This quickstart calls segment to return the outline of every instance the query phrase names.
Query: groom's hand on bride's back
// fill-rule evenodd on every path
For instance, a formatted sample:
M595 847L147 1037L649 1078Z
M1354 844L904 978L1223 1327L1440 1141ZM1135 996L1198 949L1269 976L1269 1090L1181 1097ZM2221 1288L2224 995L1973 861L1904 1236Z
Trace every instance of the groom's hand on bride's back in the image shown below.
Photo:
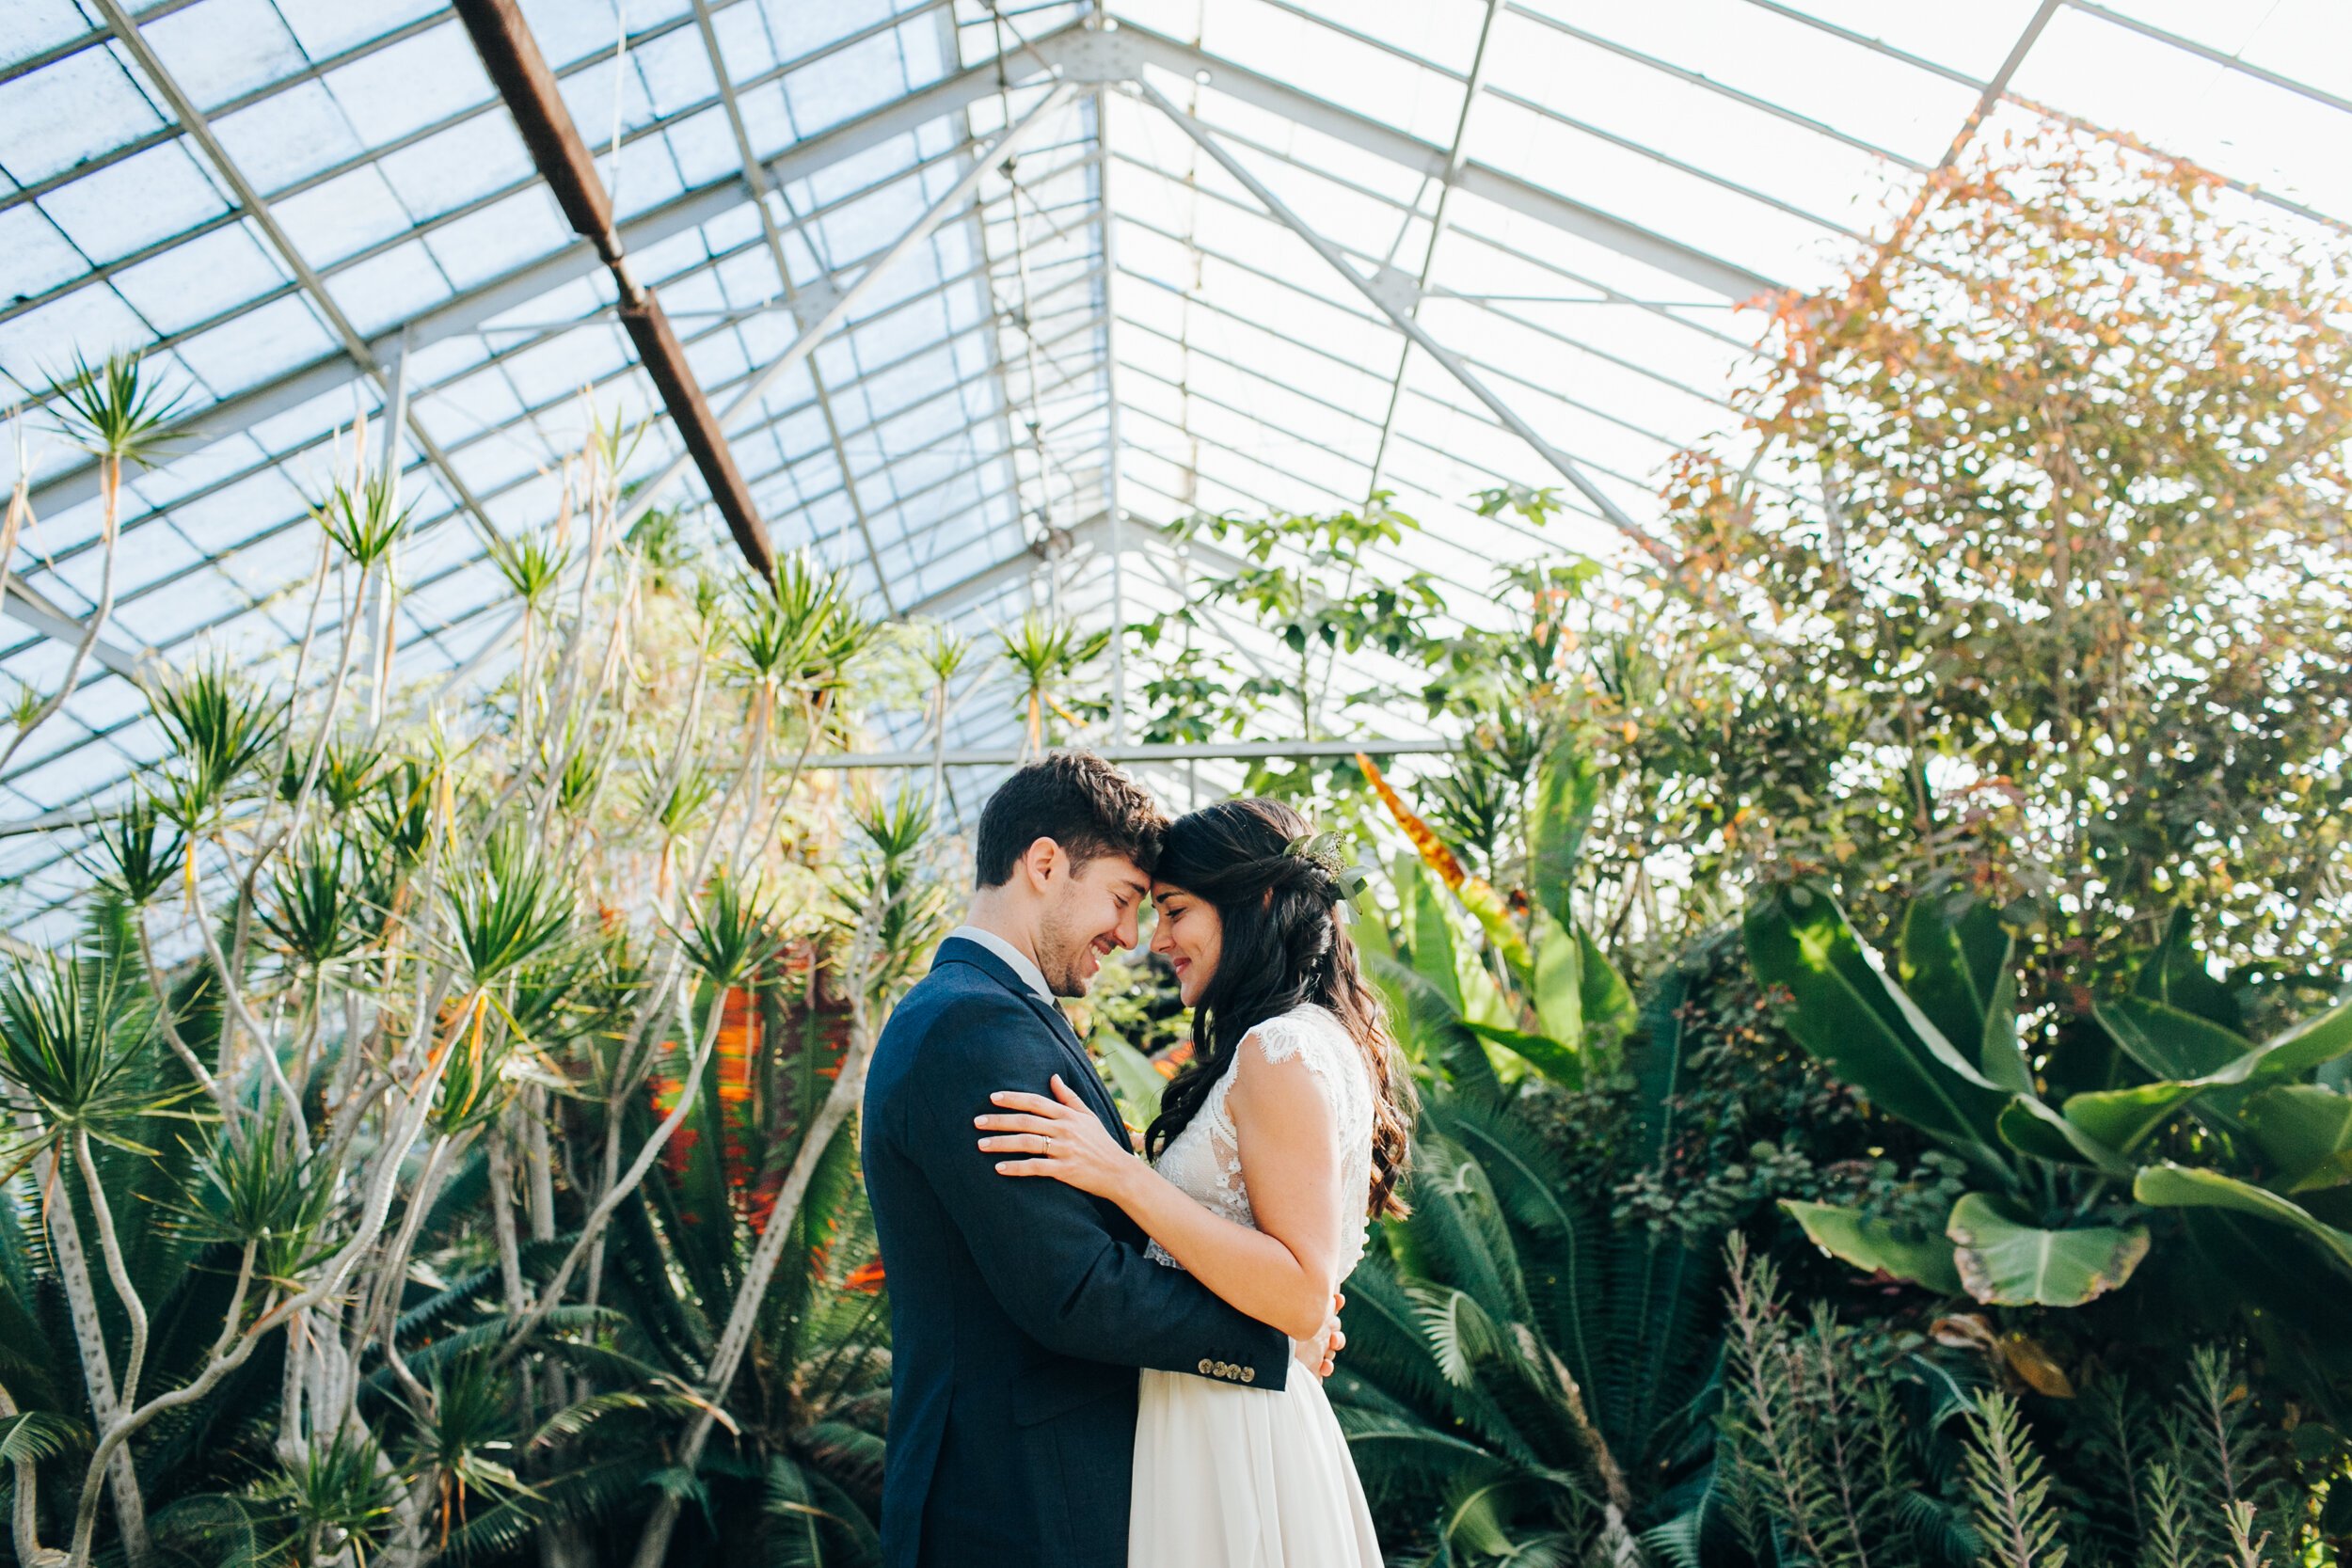
M1315 1340L1292 1340L1295 1357L1304 1366L1314 1371L1319 1378L1327 1378L1333 1371L1337 1356L1346 1343L1340 1314L1344 1303L1343 1293L1335 1293L1320 1336Z

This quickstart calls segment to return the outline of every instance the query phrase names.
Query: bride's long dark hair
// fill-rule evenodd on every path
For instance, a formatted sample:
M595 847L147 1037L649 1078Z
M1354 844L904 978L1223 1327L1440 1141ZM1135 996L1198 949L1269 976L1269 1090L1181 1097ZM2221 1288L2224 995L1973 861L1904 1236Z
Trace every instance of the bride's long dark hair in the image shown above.
M1297 811L1276 800L1254 798L1222 800L1180 817L1168 830L1153 876L1215 907L1222 924L1219 960L1194 1010L1194 1060L1165 1090L1160 1113L1146 1132L1146 1151L1154 1157L1194 1118L1252 1026L1309 1002L1336 1014L1362 1053L1374 1088L1374 1155L1367 1212L1375 1217L1406 1212L1396 1190L1407 1164L1410 1123L1418 1101L1376 993L1364 978L1357 950L1336 911L1343 893L1330 870L1284 848L1313 831Z

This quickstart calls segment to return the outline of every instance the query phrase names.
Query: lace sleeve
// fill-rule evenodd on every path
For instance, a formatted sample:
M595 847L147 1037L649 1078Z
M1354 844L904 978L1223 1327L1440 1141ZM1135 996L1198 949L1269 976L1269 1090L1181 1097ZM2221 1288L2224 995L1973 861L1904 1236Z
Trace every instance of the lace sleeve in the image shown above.
M1347 1088L1341 1069L1345 1066L1332 1033L1309 1017L1293 1014L1263 1020L1246 1036L1241 1048L1244 1053L1254 1052L1267 1066L1280 1066L1297 1057L1307 1066L1326 1104L1337 1117L1343 1117L1347 1103Z

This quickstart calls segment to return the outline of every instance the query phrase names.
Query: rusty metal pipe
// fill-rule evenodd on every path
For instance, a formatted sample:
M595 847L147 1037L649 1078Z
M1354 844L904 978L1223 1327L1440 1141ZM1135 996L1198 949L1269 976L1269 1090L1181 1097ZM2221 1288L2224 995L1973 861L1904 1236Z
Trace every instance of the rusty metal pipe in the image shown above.
M590 243L611 272L619 293L618 312L623 325L715 504L745 558L763 578L774 578L773 550L729 446L657 297L631 276L613 223L611 203L594 162L516 0L453 0L455 9L515 121L536 167L576 232Z

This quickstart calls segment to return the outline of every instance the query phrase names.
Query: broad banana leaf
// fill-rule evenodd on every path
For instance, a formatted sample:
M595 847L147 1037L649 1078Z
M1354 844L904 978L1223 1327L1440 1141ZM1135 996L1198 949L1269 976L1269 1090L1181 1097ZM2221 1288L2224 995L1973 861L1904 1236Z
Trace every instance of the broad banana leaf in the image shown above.
M1572 1052L1582 1050L1585 1036L1583 943L1545 908L1533 911L1532 927L1534 957L1532 993L1536 1022L1542 1033Z
M1411 964L1459 1019L1501 1028L1511 1028L1518 1021L1492 974L1486 969L1475 944L1460 941L1444 901L1424 890L1418 902Z
M2135 980L2134 993L2147 1000L2167 1004L2234 1033L2243 1033L2243 1020L2235 996L2209 974L2202 955L2196 949L2192 923L2186 909L2176 907L2169 918L2165 938L2139 971Z
M1458 1017L1465 1008L1454 932L1440 898L1433 895L1416 865L1410 878L1412 920L1409 927L1411 969L1430 985L1436 995Z
M1597 808L1601 787L1600 774L1572 740L1563 740L1552 748L1539 764L1529 817L1530 883L1536 904L1563 926L1574 927L1571 890L1583 841Z
M2017 1096L2001 1111L1997 1125L2003 1142L2019 1152L2055 1163L2086 1165L2115 1177L2128 1179L2136 1169L2132 1162L2071 1121L2035 1096Z
M2156 1079L2179 1081L2203 1079L2226 1069L2247 1053L2250 1043L2238 1033L2169 1003L2134 995L2099 1003L2093 1008L2094 1017L2125 1053Z
M1998 1201L1981 1193L1969 1193L1955 1203L1946 1231L1954 1245L1953 1260L1968 1294L1991 1305L2074 1307L2111 1291L2125 1283L2148 1251L2150 1235L2142 1226L2042 1228L2017 1221Z
M2121 1089L2085 1093L2069 1097L2062 1107L2065 1120L2119 1153L2127 1153L2215 1083L2210 1080L2164 1081Z
M2201 1075L2169 1077L2149 1085L2072 1097L2066 1101L2066 1118L2122 1150L2185 1106L2236 1132L2247 1131L2241 1118L2249 1086L2296 1078L2352 1049L2352 1004L2320 1014L2249 1051L2243 1040L2203 1019L2166 1005L2130 996L2097 1007L2098 1020L2140 1064L2202 1062L2233 1043L2237 1052Z
M2288 1085L2266 1089L2249 1098L2243 1109L2256 1142L2278 1169L2278 1180L2290 1193L2313 1191L2352 1181L2352 1097L2316 1085Z
M1157 1116L1162 1096L1168 1082L1143 1053L1111 1027L1098 1021L1089 1034L1088 1043L1101 1059L1104 1077L1113 1092L1123 1118L1139 1131Z
M1900 1226L1836 1205L1783 1199L1781 1206L1821 1250L1867 1273L1883 1273L1955 1297L1963 1293L1963 1285L1954 1260L1954 1245L1948 1238Z
M1587 1082L1586 1064L1581 1053L1560 1040L1549 1037L1470 1022L1464 1025L1481 1039L1514 1053L1548 1078L1571 1087L1581 1087ZM1514 1073L1503 1072L1506 1081L1518 1076Z
M2169 1208L2217 1208L2253 1215L2294 1228L2317 1244L2342 1271L2352 1274L2352 1234L2322 1222L2285 1196L2209 1169L2183 1166L2169 1162L2142 1168L2134 1183L2134 1197L2147 1206Z
M1581 1005L1588 1048L1620 1039L1636 1024L1638 1008L1633 993L1622 975L1609 960L1588 930L1579 925L1574 933L1581 950L1580 974L1582 989Z
M2250 1081L2259 1084L2295 1078L2352 1052L2352 1001L2298 1023L2258 1047Z
M1997 1117L2011 1097L1963 1058L1909 998L1886 977L1826 889L1799 883L1763 892L1752 900L1741 926L1752 969L1763 984L1787 989L1796 1003L1786 1022L1803 1046L1882 1108L1941 1139L2006 1184L2015 1179L2013 1168L1994 1132Z
M1925 893L1908 905L1898 942L1898 975L1906 993L1958 1049L1973 1053L1984 1076L2019 1095L2034 1093L2033 1076L2018 1038L2015 1011L2014 942L1994 909L1962 889Z

